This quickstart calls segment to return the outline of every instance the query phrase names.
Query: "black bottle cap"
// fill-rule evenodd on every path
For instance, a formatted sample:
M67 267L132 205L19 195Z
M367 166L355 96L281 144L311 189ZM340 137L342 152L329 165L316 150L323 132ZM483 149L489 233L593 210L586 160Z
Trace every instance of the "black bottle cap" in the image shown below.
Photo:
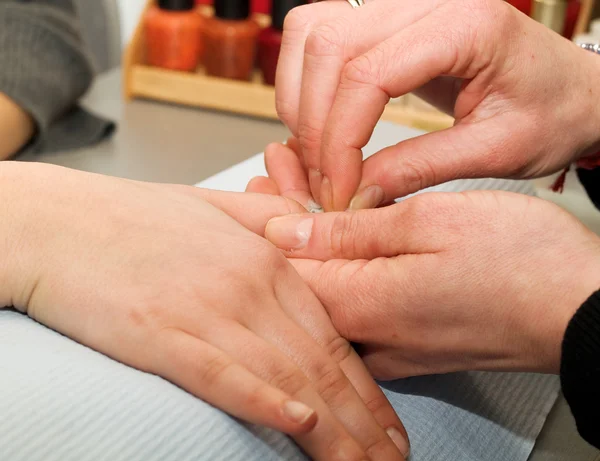
M221 19L232 20L242 20L247 19L250 15L250 0L215 0L214 4L215 16Z
M158 4L160 9L172 11L187 11L195 9L195 0L159 0Z
M283 30L284 26L284 22L285 18L290 11L294 8L307 3L307 0L273 0L272 11L272 27L278 30Z

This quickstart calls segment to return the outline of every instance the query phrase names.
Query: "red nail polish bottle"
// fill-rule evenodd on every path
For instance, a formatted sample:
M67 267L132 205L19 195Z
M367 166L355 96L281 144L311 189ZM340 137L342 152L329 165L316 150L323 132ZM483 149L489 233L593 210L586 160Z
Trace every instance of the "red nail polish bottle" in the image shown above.
M207 74L212 76L242 80L250 80L254 69L257 41L260 30L259 25L250 18L250 0L215 0L215 16L207 19L204 31L204 38L206 48L204 62Z
M158 5L151 7L144 18L145 34L147 46L146 53L148 65L179 71L194 71L198 66L202 52L202 29L204 21L203 17L195 11L195 0L159 0Z
M294 8L303 4L307 3L306 0L274 0L272 7L272 26L262 31L259 37L259 44L258 59L260 68L262 72L264 84L274 85L278 60L280 52L283 33L284 20L288 13Z
M505 0L513 6L529 16L530 15L531 15L532 4L532 0Z
M572 39L574 34L574 31L578 21L581 10L581 0L570 0L567 8L565 30L564 28L563 36L567 38Z

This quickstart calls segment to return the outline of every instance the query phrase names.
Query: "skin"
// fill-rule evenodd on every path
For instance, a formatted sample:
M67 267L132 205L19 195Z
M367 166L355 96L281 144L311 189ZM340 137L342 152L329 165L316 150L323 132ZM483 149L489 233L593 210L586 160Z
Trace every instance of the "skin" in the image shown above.
M302 209L296 202L279 197L225 193L180 186L150 184L100 176L46 165L5 162L0 165L0 255L0 306L12 306L39 322L83 344L135 368L161 376L193 394L236 417L288 433L315 460L404 460L392 437L404 454L409 451L406 434L398 417L354 350L335 330L322 305L281 253L262 237L268 219Z
M555 205L536 198L503 192L473 191L464 193L425 193L400 203L374 210L316 215L306 213L274 218L266 226L266 237L283 251L326 308L337 330L348 340L361 345L360 352L371 373L381 379L472 370L559 372L562 339L568 323L577 309L600 285L600 238L583 226L578 220ZM287 146L298 146L292 141L286 146L274 144L267 149L267 161L274 158L287 160L286 168L269 167L272 177L252 181L249 190L292 195L302 202L309 189L306 171L301 168L301 154Z
M600 60L592 53L585 51L522 14L504 2L496 0L377 0L355 10L345 2L322 2L296 8L287 16L277 77L277 104L279 115L299 141L312 196L328 211L371 208L424 188L458 178L487 177L530 178L548 174L566 166L572 161L596 152L599 146L600 98L596 83L600 70ZM429 134L388 147L363 163L362 152L390 97L397 97L414 90L429 102L455 116L456 122L452 128Z
M31 138L35 131L35 125L31 116L13 101L4 94L0 92L0 138L2 142L0 145L0 160L4 160L16 154Z

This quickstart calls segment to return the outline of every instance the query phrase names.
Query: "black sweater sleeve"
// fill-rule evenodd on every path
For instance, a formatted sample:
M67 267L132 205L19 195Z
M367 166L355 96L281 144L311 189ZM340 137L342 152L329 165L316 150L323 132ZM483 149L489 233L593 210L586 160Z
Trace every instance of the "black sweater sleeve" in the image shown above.
M562 345L561 380L564 395L576 420L578 429L583 438L596 447L600 448L600 291L592 295L577 312L568 325ZM596 207L600 210L600 169L590 170L578 169L578 176L588 195Z
M577 312L568 325L563 342L561 368L560 372L563 392L575 418L579 432L583 438L596 447L600 448L600 291L592 295Z

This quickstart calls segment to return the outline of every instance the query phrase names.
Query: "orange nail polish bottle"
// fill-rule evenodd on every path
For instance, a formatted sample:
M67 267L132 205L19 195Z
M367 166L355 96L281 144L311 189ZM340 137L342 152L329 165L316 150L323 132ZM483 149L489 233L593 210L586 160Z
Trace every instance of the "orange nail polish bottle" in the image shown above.
M194 71L198 67L203 49L202 31L204 19L195 9L195 0L159 0L158 4L150 8L144 19L147 63L152 66L181 71Z
M204 31L204 38L206 49L204 57L204 64L207 75L240 80L250 80L253 72L256 54L257 40L260 30L259 25L250 18L250 0L215 0L215 16L207 19Z

